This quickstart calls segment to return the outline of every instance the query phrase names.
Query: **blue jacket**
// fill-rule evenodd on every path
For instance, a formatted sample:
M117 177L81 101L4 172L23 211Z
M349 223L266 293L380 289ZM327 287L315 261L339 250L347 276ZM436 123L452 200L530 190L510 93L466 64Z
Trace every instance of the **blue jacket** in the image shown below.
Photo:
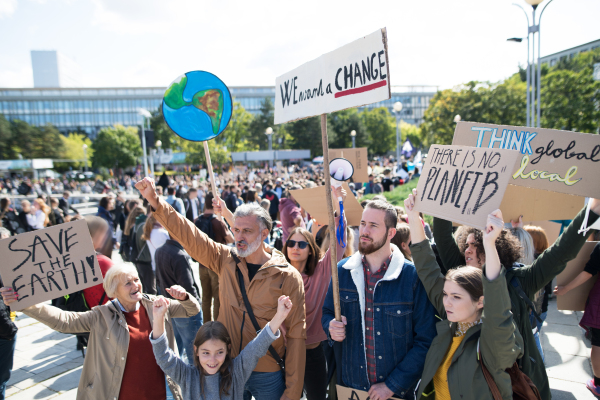
M426 355L436 332L435 310L429 300L422 284L418 277L414 264L406 260L398 248L392 244L393 254L389 267L383 278L376 284L374 294L374 320L376 367L378 378L378 383L382 382L400 398L410 399L414 398L414 391L423 371ZM364 321L365 295L364 273L361 253L356 253L338 264L338 270L341 313L347 318L346 338L342 343L342 352L341 379L344 386L366 391L370 388L367 372L365 345L365 325ZM335 318L332 287L330 283L323 309L322 325L329 337L329 322Z

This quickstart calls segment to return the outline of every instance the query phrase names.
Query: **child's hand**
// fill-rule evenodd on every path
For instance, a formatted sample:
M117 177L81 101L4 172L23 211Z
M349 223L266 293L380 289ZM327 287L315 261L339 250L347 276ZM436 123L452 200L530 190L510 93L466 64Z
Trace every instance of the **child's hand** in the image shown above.
M164 317L167 311L169 304L169 300L161 296L159 296L153 303L153 313L154 321L156 322L164 320Z
M281 296L278 300L278 305L277 312L274 318L281 319L279 320L284 321L286 319L289 314L291 310L293 305L291 300L290 300L289 296Z

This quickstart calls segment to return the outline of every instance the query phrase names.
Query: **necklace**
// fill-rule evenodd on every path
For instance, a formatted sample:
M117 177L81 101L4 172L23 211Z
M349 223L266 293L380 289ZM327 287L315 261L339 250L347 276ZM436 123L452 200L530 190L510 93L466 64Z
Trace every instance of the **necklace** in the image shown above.
M455 331L455 336L459 337L465 335L468 330L472 327L476 325L481 324L482 322L481 318L473 322L458 322L458 326L456 332Z

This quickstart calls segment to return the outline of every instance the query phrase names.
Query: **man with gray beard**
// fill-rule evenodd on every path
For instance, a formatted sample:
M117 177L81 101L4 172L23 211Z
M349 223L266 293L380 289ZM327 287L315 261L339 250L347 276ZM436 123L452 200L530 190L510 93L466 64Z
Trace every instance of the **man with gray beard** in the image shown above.
M190 256L219 275L220 299L220 309L218 321L224 324L231 338L231 356L236 357L245 346L257 336L257 331L265 326L276 313L278 300L281 295L288 295L294 305L285 322L282 337L274 342L266 355L260 359L246 386L245 398L252 396L259 400L299 400L303 394L306 348L304 285L301 274L287 262L283 254L263 243L272 228L272 220L268 213L257 204L246 204L237 208L233 216L228 215L236 244L235 249L213 241L190 221L176 211L157 195L153 179L146 178L135 185L153 209L157 221L167 230L172 238L181 244ZM215 213L227 212L224 202L213 201ZM251 311L245 306L244 291L250 305ZM252 312L259 327L254 326L250 313ZM282 363L285 356L285 369Z

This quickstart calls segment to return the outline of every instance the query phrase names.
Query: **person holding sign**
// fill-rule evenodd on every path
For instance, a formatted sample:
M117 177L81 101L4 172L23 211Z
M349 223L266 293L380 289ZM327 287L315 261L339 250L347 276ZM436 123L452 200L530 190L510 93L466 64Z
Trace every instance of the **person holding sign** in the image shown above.
M492 375L503 399L513 399L513 394L510 376L505 370L513 365L522 354L522 339L514 324L505 276L507 270L501 265L495 243L503 229L502 215L499 209L488 215L487 224L482 240L486 258L485 275L480 268L469 266L451 270L444 277L419 218L419 214L414 208L417 190L413 188L413 192L405 201L405 208L408 218L413 242L411 249L417 271L432 303L443 320L437 323L437 334L427 354L421 383L417 397L438 400L455 398L479 400L494 399L483 372L478 366L481 354L483 364ZM484 316L484 299L493 299L486 302Z
M305 306L306 310L306 362L304 383L307 400L325 400L327 392L328 376L325 356L321 343L326 340L327 336L321 324L322 312L325 297L332 273L331 266L331 256L329 248L322 257L321 252L312 233L302 227L296 227L291 230L290 234L283 247L282 251L289 263L295 267L302 275L306 300ZM331 190L336 198L340 197L345 201L346 191L340 186ZM337 262L344 258L344 248L337 241ZM336 230L340 223L340 218L346 218L338 215L336 219Z
M256 332L264 327L276 312L277 300L281 295L289 296L294 306L284 324L286 342L281 337L274 342L268 354L260 359L246 386L246 391L251 393L257 400L298 400L302 395L306 352L305 345L306 336L305 329L304 287L300 273L288 263L283 254L263 244L271 229L272 221L267 212L257 204L247 204L238 207L234 215L232 228L236 245L235 249L213 241L191 222L157 196L153 179L145 178L136 184L136 188L155 210L154 215L159 223L168 230L170 236L181 244L191 257L214 272L219 276L220 308L218 320L223 323L231 336L233 357L237 356L244 347L256 337ZM213 199L214 210L218 214L226 208L223 199Z
M86 312L68 312L52 306L41 303L25 308L22 312L57 331L65 333L75 333L90 332L90 338L77 393L77 399L147 399L165 400L166 396L165 376L155 360L149 338L152 329L153 317L153 303L158 297L142 293L142 287L135 267L130 264L114 265L108 270L103 284L108 297L115 299ZM166 291L176 300L169 300L166 333L170 348L176 348L171 318L194 316L200 312L200 304L180 286L173 286ZM5 303L9 305L17 301L19 294L10 287L1 287L0 292ZM169 382L170 390L180 396L179 386Z
M523 265L516 262L521 256L520 243L511 235L501 234L496 241L496 245L501 263L506 269L506 279L515 323L524 341L523 356L519 361L519 367L533 382L539 390L542 398L546 400L551 398L549 383L542 357L538 350L532 329L535 320L530 320L530 315L535 316L531 299L555 277L564 270L568 262L577 256L591 231L583 235L577 233L587 215L585 207L574 219L552 246L545 251L530 265ZM464 265L482 268L486 261L486 256L483 246L482 232L474 228L466 228L456 241L452 234L452 222L439 218L434 218L434 237L441 260L446 268L451 269ZM590 210L587 222L590 227L600 216L600 199L590 199Z
M415 388L422 374L427 352L436 333L434 309L412 263L406 261L402 253L391 241L395 234L398 216L394 206L384 201L376 200L366 204L359 227L359 252L338 264L339 289L342 319L341 323L335 320L333 289L330 283L323 308L322 325L330 340L342 342L343 362L338 367L338 384L355 389L367 391L372 400L385 400L394 396L405 399L412 399Z

